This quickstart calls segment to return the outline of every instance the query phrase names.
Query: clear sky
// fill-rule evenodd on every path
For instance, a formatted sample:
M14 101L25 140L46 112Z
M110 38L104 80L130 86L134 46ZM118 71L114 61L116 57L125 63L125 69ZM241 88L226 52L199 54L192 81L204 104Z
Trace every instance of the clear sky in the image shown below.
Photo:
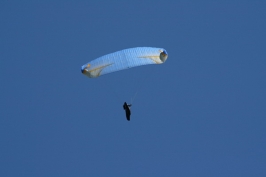
M154 1L110 1L13 1L1 0L0 5L0 95L0 177L14 177L101 176L131 177L140 176L150 177L159 176L175 177L180 176L225 177L266 176L266 66L266 1L195 1ZM143 46L165 48L169 55L168 59L163 65L152 65L135 68L91 79L81 74L80 66L100 56L123 49ZM127 121L122 106L125 101L129 102L136 92L137 94L133 103L131 121Z

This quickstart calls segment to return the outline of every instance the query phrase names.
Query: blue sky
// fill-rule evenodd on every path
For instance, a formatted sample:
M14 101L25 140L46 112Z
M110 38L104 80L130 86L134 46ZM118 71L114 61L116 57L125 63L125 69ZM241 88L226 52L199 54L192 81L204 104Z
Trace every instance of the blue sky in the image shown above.
M266 176L266 132L265 128L266 108L266 49L266 1L137 1L24 1L10 1L2 0L0 4L0 59L1 103L0 120L0 176L10 177L21 176L33 177L38 176L161 176L242 176ZM80 67L84 64L103 55L127 48L144 46L165 48L170 56L164 65L152 65L135 68L103 76L96 79L90 79L81 74ZM133 103L131 121L127 122L122 106L124 101L130 102L137 90L137 95Z

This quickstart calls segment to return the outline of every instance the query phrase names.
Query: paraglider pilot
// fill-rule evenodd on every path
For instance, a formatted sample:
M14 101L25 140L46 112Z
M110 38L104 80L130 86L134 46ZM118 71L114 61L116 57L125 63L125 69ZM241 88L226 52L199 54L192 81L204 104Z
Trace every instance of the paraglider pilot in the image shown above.
M130 110L131 104L127 104L125 101L123 107L126 113L126 117L129 122L130 120L131 111Z

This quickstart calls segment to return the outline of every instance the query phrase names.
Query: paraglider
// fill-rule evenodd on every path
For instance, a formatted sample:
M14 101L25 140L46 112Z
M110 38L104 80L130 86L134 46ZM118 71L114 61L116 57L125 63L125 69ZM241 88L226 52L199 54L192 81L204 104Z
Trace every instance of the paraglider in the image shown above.
M134 67L152 64L160 64L164 63L167 59L168 58L168 54L165 49L161 48L145 47L136 47L138 48L133 48L125 49L120 51L105 55L89 62L89 63L84 64L81 68L81 72L85 75L90 78L96 78L103 75L122 70L128 69ZM124 109L126 113L127 120L130 121L131 110L130 109L131 104L127 104L126 101L123 106Z
M131 104L127 104L125 101L123 107L126 113L126 117L128 121L130 121L131 109L130 111Z

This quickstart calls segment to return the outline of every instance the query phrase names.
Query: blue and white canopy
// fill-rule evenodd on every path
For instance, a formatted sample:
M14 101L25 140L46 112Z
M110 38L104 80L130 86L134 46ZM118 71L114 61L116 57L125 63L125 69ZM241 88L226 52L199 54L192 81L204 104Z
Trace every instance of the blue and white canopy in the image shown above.
M139 47L135 48L125 49L120 51L105 55L94 60L86 64L81 67L81 72L85 75L91 78L99 77L99 76L121 70L128 69L133 67L151 64L160 64L164 63L167 59L168 55L165 49L161 48L143 47Z

